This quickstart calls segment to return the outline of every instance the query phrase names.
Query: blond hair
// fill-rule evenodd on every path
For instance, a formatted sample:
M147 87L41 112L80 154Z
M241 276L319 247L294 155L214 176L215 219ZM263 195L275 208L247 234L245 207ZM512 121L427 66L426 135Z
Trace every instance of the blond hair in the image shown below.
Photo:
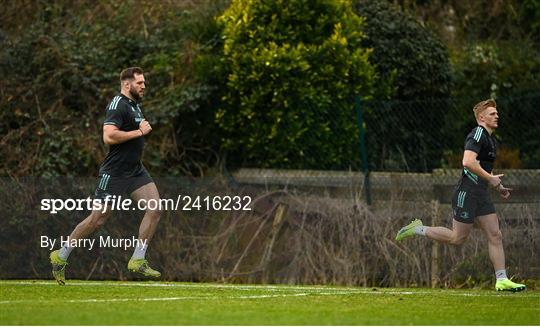
M485 100L478 103L474 106L473 111L476 119L478 120L481 113L487 109L487 108L492 107L496 108L496 103L494 99L487 99L489 100Z

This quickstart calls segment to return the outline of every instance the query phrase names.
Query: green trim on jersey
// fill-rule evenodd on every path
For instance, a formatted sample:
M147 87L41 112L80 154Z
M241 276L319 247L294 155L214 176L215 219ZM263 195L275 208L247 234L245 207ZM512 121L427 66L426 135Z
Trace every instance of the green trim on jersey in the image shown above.
M115 96L111 102L108 107L108 110L116 110L119 102L121 100L121 96Z
M483 132L483 128L479 126L478 128L477 126L477 131L476 131L474 136L473 138L478 142L480 142L481 137Z
M478 184L478 176L475 174L471 172L466 168L464 168L464 172L467 177L476 184Z
M103 174L100 182L98 187L103 190L106 190L107 186L111 176L107 174Z

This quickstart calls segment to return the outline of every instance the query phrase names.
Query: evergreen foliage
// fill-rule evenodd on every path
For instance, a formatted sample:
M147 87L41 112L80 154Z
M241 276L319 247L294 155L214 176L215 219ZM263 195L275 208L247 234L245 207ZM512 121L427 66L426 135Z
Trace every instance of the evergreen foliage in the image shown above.
M301 0L281 1L235 0L219 19L223 27L224 48L221 65L226 77L226 90L222 97L222 104L216 115L217 122L223 131L222 145L230 154L228 160L234 166L274 167L279 168L342 168L347 166L358 148L353 146L358 139L356 116L353 105L353 95L358 94L368 97L374 93L376 77L375 70L369 59L371 51L362 45L364 23L346 2L333 0Z
M435 34L398 8L383 0L354 0L354 11L366 19L365 29L366 37L362 45L373 48L373 54L370 58L371 62L377 66L377 71L383 79L395 79L395 93L393 98L401 100L407 100L446 97L450 95L452 83L452 71L446 47Z

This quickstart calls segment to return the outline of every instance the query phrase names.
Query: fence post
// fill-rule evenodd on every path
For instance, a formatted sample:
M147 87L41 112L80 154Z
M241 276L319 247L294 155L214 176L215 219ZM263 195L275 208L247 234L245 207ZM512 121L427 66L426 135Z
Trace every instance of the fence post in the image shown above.
M364 124L361 106L361 99L359 95L355 95L355 106L357 113L359 131L360 151L363 169L364 177L364 188L367 205L371 205L371 191L369 174L370 174L367 154L365 140L365 133Z
M439 242L432 242L431 257L431 288L437 288L440 283L439 266L440 268L440 246ZM431 226L438 226L441 220L440 209L440 204L438 200L431 200Z
M262 256L259 266L262 272L262 277L261 281L265 284L268 283L269 278L268 265L271 259L271 257L276 238L283 223L285 214L288 206L285 204L279 203L276 208L271 230L268 238L269 240Z

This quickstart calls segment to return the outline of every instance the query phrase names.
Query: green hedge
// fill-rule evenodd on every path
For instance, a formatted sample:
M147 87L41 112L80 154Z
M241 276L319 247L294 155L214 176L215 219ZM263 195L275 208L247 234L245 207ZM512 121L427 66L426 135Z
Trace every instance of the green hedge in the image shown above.
M228 153L228 163L233 166L300 168L345 168L356 157L357 125L352 99L355 94L369 96L375 93L377 80L374 67L369 61L371 50L362 45L364 25L362 18L354 14L350 5L342 1L319 0L315 1L293 0L284 2L235 0L219 19L223 27L224 46L220 69L226 76L221 105L216 115L216 120L223 132L221 143ZM388 93L387 88L380 93Z

